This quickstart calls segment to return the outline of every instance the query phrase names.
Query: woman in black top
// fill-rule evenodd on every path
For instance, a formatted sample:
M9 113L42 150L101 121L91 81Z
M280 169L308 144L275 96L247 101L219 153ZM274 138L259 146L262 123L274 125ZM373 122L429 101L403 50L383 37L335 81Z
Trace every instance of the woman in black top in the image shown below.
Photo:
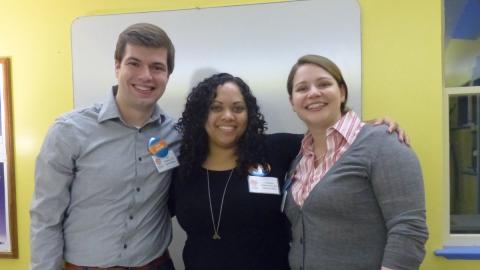
M288 269L289 229L288 222L280 210L283 179L290 162L298 152L301 136L289 134L264 135L266 125L263 117L249 88L241 79L228 74L222 73L206 79L193 89L188 97L184 112L178 123L179 130L184 134L179 161L180 165L172 182L171 197L171 207L180 225L186 232L187 238L183 252L183 259L187 270L207 269L211 270L240 269L245 270Z

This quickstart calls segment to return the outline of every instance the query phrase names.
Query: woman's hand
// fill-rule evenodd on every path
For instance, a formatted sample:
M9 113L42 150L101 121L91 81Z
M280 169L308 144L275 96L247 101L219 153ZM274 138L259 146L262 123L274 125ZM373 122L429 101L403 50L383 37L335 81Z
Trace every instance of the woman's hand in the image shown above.
M399 124L392 119L388 117L384 117L380 118L366 121L367 123L375 125L379 125L384 124L388 126L388 132L390 133L394 132L398 133L398 138L400 142L404 143L409 146L410 146L410 141L407 135L404 130L400 128Z

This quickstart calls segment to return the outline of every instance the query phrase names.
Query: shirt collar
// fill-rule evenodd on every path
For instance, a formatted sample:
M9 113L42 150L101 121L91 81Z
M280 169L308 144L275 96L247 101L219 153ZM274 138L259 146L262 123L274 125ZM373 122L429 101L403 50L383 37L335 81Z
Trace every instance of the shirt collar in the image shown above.
M313 147L313 137L310 132L307 132L302 140L301 145L301 151L303 156L308 156L306 157L313 156L314 156Z
M361 122L360 118L356 114L352 109L345 114L332 126L327 129L327 137L333 134L337 134L343 137L347 142L350 146L353 142L356 136L349 136L349 131L353 128L357 127ZM308 132L303 139L301 145L301 150L304 155L314 155L313 150L313 136Z
M360 119L352 109L345 114L331 127L327 129L327 136L328 136L334 131L335 131L343 137L347 142L350 146L352 144L355 138L355 136L350 136L352 128L356 128L361 123Z
M99 113L97 121L100 123L109 120L116 119L120 119L124 122L119 111L116 101L115 97L118 90L118 85L114 85L109 93L106 101L103 105ZM145 124L160 120L162 123L165 118L165 114L161 108L156 104L153 112L149 120Z

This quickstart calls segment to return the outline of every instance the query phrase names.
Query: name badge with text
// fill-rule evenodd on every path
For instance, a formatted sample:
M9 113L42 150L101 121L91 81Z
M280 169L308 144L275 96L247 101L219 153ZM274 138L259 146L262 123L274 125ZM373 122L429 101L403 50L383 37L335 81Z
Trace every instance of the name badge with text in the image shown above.
M161 140L153 136L148 143L148 149L152 156L153 161L156 167L158 172L161 173L179 166L179 163L173 151L169 150L168 145L165 140Z
M275 177L271 177L251 176L251 174L248 178L249 191L252 193L272 194L276 195L280 195L279 183L277 178Z

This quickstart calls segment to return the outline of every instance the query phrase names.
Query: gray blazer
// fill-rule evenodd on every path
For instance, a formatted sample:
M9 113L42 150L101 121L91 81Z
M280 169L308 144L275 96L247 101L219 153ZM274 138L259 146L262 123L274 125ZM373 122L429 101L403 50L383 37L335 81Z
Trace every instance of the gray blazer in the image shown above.
M425 219L425 210L423 181L419 163L413 151L406 145L399 143L395 135L389 135L386 131L386 127L365 125L354 142L313 189L301 209L288 193L285 210L292 225L292 239L289 260L292 270L362 270L377 270L384 266L399 270L406 269L418 269L425 255L424 245L428 235Z

